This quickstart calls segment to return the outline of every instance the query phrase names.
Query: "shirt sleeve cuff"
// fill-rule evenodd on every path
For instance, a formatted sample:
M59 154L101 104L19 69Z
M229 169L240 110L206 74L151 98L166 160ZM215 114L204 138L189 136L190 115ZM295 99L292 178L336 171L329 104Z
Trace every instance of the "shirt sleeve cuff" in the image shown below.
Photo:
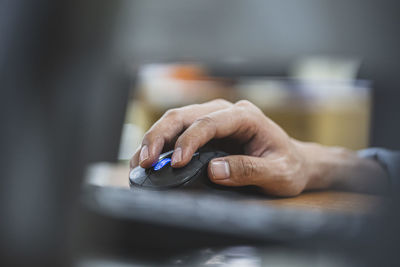
M390 180L392 190L396 190L396 191L400 189L400 151L392 151L387 149L379 148L370 148L358 151L358 156L362 158L369 158L374 160L381 164L381 165L386 171Z

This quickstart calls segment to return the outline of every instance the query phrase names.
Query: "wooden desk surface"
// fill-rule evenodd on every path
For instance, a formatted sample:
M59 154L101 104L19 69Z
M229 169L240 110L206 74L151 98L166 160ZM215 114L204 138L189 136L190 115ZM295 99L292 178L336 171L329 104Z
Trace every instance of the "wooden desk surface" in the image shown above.
M327 191L317 191L313 192L306 192L296 197L288 198L271 198L266 195L266 199L247 200L255 203L273 205L277 207L281 207L312 210L319 210L336 212L355 213L370 213L380 206L384 204L385 198L380 196L356 193L349 192ZM128 188L129 186L128 180L129 166L121 164L97 163L90 166L87 171L86 180L87 183L105 186Z

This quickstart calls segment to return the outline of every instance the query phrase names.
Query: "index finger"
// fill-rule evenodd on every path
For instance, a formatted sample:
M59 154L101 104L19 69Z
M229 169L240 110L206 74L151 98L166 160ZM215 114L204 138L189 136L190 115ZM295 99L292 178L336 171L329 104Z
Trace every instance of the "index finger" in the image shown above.
M141 147L136 152L132 158L131 163L131 168L135 167L139 165L144 168L150 167L159 157L165 144L170 143L176 136L190 125L198 118L212 112L226 108L233 104L223 99L217 99L203 104L191 105L176 109L171 110L163 115L149 130L145 135L142 141ZM141 161L140 158L140 154L143 146L147 146L147 158Z

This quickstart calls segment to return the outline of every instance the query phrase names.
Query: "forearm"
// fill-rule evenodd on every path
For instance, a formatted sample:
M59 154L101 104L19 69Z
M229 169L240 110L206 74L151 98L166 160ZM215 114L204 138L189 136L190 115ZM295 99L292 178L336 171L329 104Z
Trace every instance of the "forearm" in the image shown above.
M318 189L335 188L345 190L372 193L384 193L388 191L389 185L389 181L386 173L380 164L373 160L361 158L354 152L343 148L329 147L311 143L306 143L294 141L296 145L304 157L305 170L308 182L305 190Z

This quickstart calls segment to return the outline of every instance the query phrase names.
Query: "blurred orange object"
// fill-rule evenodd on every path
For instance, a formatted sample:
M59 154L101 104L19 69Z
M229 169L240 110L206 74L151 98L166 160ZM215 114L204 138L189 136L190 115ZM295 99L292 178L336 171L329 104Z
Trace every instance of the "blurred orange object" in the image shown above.
M193 64L175 64L171 66L169 74L170 74L170 77L175 79L182 80L207 80L209 79L205 70L201 65Z

